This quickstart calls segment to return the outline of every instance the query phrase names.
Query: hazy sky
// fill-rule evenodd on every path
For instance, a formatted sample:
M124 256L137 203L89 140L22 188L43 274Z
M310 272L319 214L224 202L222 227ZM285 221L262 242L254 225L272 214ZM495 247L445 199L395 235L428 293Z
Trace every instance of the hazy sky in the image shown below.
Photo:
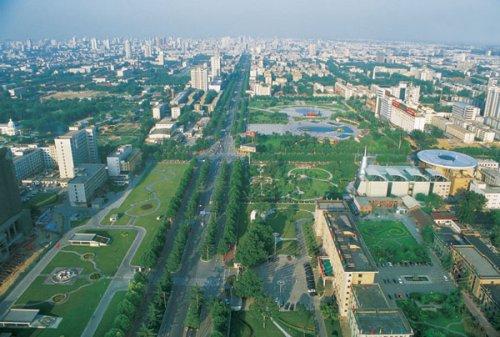
M73 36L131 36L140 37L158 35L171 35L189 37L202 37L246 35L260 37L287 37L310 38L404 40L487 43L500 45L500 0L0 0L0 38L40 38L44 37L65 38Z

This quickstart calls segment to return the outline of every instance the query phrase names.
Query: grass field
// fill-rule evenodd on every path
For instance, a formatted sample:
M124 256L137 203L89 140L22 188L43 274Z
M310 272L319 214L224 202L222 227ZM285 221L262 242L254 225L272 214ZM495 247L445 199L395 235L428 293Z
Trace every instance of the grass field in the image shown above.
M283 336L283 333L269 320L266 321L266 325L264 328L261 316L254 311L248 311L233 312L232 316L231 323L231 337L270 337ZM293 337L310 337L314 336L314 320L311 313L304 310L288 312L279 312L274 315L274 318L280 326L284 329Z
M121 302L125 297L127 291L118 291L113 297L104 315L102 320L99 325L93 337L102 337L112 328L114 320L118 313L118 307Z
M189 163L175 163L161 162L156 164L135 189L130 194L120 207L109 212L102 223L109 224L109 217L114 214L118 214L119 218L116 224L121 225L127 224L133 219L135 220L134 225L143 227L147 229L147 233L138 251L134 257L132 263L137 264L139 263L144 251L149 247L152 240L161 220L157 220L158 216L163 215L171 199L175 193L181 178Z
M39 208L47 206L56 203L58 200L58 194L54 192L40 192L31 198L28 202L28 206Z
M423 245L418 244L416 240L401 222L388 220L374 220L372 221L364 221L359 223L358 227L363 237L364 241L368 247L373 257L377 263L382 263L389 262L393 263L410 262L426 262L430 261L427 250Z
M288 115L284 113L278 112L270 112L254 109L250 109L249 118L249 123L254 124L288 124Z
M39 308L42 313L62 317L62 321L57 329L37 330L20 330L18 336L42 337L63 336L68 337L79 336L93 313L110 282L110 278L114 275L135 237L136 232L128 230L114 230L106 233L112 240L110 246L104 247L84 247L68 246L61 248L61 250L53 259L19 299L15 304L15 307ZM77 280L72 284L62 285L46 284L46 278L58 267L66 267L83 268ZM67 294L66 300L56 304L50 300L57 294ZM83 255L90 252L95 265L89 260L84 260ZM89 276L94 273L98 273L100 278L94 281L90 280Z
M334 180L335 176L331 171L322 167L302 168L291 165L283 164L279 168L275 162L269 162L263 166L255 165L251 167L252 180L250 198L254 201L312 201L315 199L323 197L327 192L335 188L336 184Z

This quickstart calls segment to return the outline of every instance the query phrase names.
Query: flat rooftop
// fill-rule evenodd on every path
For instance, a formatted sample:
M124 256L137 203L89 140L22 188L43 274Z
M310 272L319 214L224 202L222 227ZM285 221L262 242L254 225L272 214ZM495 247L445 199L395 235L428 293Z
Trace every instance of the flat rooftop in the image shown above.
M362 334L371 334L376 335L385 334L400 335L412 333L412 330L408 322L402 313L402 312L396 309L385 309L383 310L357 310L354 315L358 328Z
M347 212L336 213L332 212L325 212L325 218L329 227L332 232L333 239L343 263L344 270L361 271L376 271L377 269L373 261L366 248L360 239L361 236L349 217Z
M357 285L353 285L352 287L358 309L387 309L390 307L381 289L379 284L375 283L373 284Z
M469 246L456 246L455 248L469 263L475 270L479 277L496 277L500 278L500 273L490 261L486 257L479 253L479 252L475 247Z
M465 240L470 244L474 246L477 250L493 263L497 269L500 269L500 256L499 254L495 252L484 243L479 236L471 235L464 235Z
M105 168L105 164L81 164L77 166L76 171L76 176L68 182L71 184L74 184L85 183L91 179L94 176L101 170Z
M33 322L39 313L39 309L9 309L6 314L2 317L1 316L0 321L4 322L17 323L29 323Z

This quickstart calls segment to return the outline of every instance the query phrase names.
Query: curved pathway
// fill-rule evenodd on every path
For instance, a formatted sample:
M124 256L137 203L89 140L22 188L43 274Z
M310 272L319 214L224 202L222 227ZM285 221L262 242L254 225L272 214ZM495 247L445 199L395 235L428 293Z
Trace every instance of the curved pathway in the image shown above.
M146 233L146 229L142 227L127 225L102 225L101 222L111 210L119 207L141 180L143 176L148 170L153 163L149 162L144 169L142 174L134 179L127 189L121 196L88 220L86 224L72 229L63 235L61 239L52 247L50 248L40 260L18 283L9 293L0 304L0 317L9 310L12 305L15 304L32 283L43 271L61 249L69 244L69 239L75 233L84 229L128 230L133 230L137 231L137 235L126 254L106 291L102 297L99 304L81 336L92 337L103 316L106 309L113 296L117 291L122 290L128 286L128 282L133 276L133 272L131 264L132 259L137 251Z

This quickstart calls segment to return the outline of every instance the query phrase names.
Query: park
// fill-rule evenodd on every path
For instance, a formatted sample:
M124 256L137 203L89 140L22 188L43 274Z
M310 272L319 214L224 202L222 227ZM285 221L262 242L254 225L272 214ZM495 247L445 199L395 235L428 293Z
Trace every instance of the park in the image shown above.
M63 336L73 336L80 335L89 320L110 283L112 278L116 276L118 268L136 236L135 230L111 230L97 232L101 235L111 238L109 246L96 247L63 245L54 257L16 302L13 308L21 308L40 309L43 314L62 317L62 321L56 330L49 329L45 330L18 330L18 336L35 336L40 337Z
M138 265L143 254L150 246L155 234L163 220L164 214L170 202L176 191L180 181L184 173L188 166L188 162L159 162L148 172L120 206L116 209L111 210L103 220L103 224L112 224L110 218L116 215L117 219L112 225L130 225L139 226L145 228L147 232L145 237L132 261L133 265Z

